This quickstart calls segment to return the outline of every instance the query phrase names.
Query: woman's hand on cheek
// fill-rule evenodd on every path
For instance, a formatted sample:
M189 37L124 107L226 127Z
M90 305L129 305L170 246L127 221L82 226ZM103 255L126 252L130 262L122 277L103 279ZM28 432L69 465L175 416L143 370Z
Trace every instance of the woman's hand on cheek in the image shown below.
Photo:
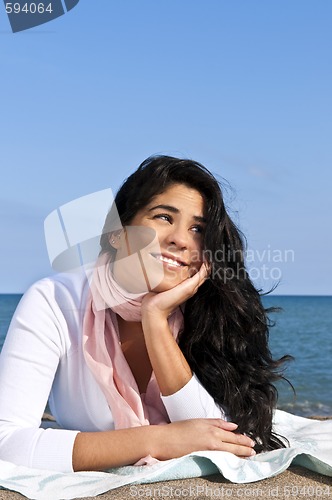
M169 290L157 293L151 292L144 297L142 301L142 316L150 316L167 319L170 314L180 305L186 301L196 293L199 287L203 284L210 274L210 270L207 264L203 263L198 272L193 276L186 279L182 282Z

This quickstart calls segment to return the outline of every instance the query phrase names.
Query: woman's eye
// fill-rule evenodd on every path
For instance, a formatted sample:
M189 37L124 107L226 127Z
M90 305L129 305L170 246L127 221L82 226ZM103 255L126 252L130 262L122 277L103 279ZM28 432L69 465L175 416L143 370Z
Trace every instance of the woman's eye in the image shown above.
M171 222L172 221L171 217L167 214L158 214L154 216L155 219L159 219L164 220L168 222Z
M203 227L198 225L199 226L195 226L192 228L194 232L201 233L203 233L204 229Z

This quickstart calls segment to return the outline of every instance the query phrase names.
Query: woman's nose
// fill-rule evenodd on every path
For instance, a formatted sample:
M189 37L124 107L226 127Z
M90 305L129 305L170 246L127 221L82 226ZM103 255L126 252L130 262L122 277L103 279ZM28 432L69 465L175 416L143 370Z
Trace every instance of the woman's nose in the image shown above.
M188 248L189 241L188 240L189 236L187 228L176 227L175 225L174 225L170 227L170 230L167 236L167 244L170 246L175 246L179 249L183 249Z

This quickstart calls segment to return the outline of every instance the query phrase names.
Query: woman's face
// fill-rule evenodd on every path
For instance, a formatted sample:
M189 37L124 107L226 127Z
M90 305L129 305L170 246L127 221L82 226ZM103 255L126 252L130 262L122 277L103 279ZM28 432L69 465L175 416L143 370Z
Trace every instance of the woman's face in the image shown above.
M113 275L120 285L132 293L138 293L151 290L158 292L164 291L172 288L197 272L202 264L202 256L204 232L206 223L204 216L204 199L198 191L183 184L174 184L162 193L155 196L148 205L138 212L130 224L118 235L114 245L114 235L110 240L112 245L117 251L113 267Z

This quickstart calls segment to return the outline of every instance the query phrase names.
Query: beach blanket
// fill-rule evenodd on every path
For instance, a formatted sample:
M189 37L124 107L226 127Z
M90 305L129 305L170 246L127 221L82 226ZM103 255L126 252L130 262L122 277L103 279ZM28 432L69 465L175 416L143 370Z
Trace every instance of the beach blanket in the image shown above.
M55 500L94 496L124 485L155 482L176 479L181 479L197 477L220 473L227 479L235 483L248 483L261 480L279 474L285 470L292 464L299 465L311 470L332 477L332 420L321 421L308 419L292 415L280 410L276 410L274 418L274 427L276 432L286 437L289 441L290 447L259 454L251 458L241 459L230 453L218 451L206 451L198 452L176 459L160 462L146 466L130 466L112 469L106 472L92 472L60 473L52 471L31 469L6 462L0 460L0 486L20 493L31 499L42 500Z

